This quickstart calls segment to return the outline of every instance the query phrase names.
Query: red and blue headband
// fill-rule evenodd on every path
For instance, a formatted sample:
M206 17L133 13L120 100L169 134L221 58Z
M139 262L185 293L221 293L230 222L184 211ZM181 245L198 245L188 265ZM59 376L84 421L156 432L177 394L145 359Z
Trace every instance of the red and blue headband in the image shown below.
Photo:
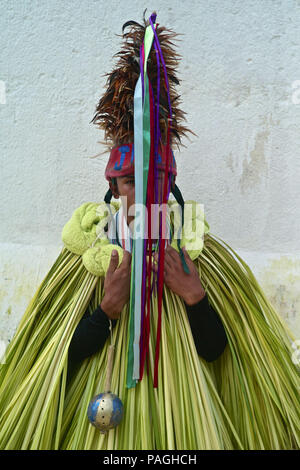
M129 144L120 146L112 149L110 155L106 168L105 172L105 176L107 180L114 177L123 176L130 174L134 174L134 143ZM169 162L169 169L168 173L176 176L177 172L176 163L172 149L169 148L169 155L167 155L167 146L161 146L157 154L156 159L156 169L161 171L166 169L167 159Z

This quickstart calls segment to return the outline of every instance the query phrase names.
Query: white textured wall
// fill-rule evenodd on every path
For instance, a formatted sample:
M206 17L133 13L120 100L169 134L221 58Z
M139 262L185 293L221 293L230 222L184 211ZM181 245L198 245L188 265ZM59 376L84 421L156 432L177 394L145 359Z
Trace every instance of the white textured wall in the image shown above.
M103 175L107 157L88 158L104 150L98 142L103 136L90 122L105 81L102 75L110 70L112 56L119 48L122 23L130 19L141 21L144 8L150 13L156 9L159 22L183 34L179 47L182 59L179 71L183 108L187 113L188 124L197 134L177 156L179 173L178 184L186 199L195 199L203 203L212 232L226 241L248 261L271 300L290 325L296 336L300 338L300 246L299 242L300 222L299 211L300 149L300 38L299 34L300 0L215 0L155 1L143 3L137 0L122 2L114 0L50 0L0 0L0 95L1 213L2 217L0 245L2 280L0 300L0 339L10 340L17 323L34 291L61 249L61 229L75 209L84 202L102 200L107 187Z

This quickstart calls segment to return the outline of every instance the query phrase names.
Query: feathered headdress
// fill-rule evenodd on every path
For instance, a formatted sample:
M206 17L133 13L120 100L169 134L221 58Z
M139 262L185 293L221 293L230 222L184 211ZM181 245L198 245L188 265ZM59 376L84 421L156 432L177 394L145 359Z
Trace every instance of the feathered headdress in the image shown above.
M150 23L144 18L144 26L134 21L129 21L124 24L122 30L123 43L122 48L114 57L118 58L115 68L109 73L105 74L107 78L106 89L97 106L92 122L105 132L105 142L109 145L114 147L134 142L134 91L141 72L141 48L144 42L145 32ZM181 123L185 120L185 113L179 108L180 102L180 96L175 89L179 82L176 73L180 58L173 46L178 34L164 27L157 24L155 30L164 62L158 67L157 60L159 56L159 52L156 47L152 47L149 53L147 64L147 70L154 97L159 90L159 115L160 143L166 146L169 114L169 99L172 110L170 133L170 147L181 144L181 138L192 132ZM168 89L164 79L164 66L167 74L169 85Z
M150 306L150 298L152 294L151 279L152 248L151 229L146 236L146 226L151 227L151 210L153 204L162 204L164 214L160 220L160 234L164 233L162 227L165 227L167 202L171 190L182 208L182 226L184 202L178 187L174 185L176 173L176 165L171 146L181 144L181 137L190 132L182 123L185 113L179 109L179 96L175 91L175 86L179 84L176 73L179 57L173 48L174 32L158 25L155 12L142 25L130 20L122 26L124 42L122 50L116 54L118 60L116 68L108 75L106 91L99 102L92 122L104 130L106 143L112 146L105 174L109 178L135 172L135 204L147 209L138 224L144 238L137 238L134 232L132 255L130 314L130 331L127 373L127 387L134 387L137 381L142 378L146 358L149 352ZM158 251L158 275L157 279L158 313L157 336L154 371L154 386L157 386L161 328L161 319L164 265L165 239L160 235ZM158 170L164 171L163 198L158 201ZM180 244L180 238L177 237L179 251L184 269L189 273ZM113 193L109 190L104 199L109 203ZM147 264L147 252L149 257Z

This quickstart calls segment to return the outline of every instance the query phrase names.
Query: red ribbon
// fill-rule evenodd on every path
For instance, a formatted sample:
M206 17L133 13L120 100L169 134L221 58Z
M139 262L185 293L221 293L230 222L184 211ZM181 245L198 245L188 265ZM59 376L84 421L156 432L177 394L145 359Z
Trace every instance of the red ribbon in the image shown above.
M155 352L154 375L154 388L157 388L158 382L158 364L160 351L161 331L161 325L162 303L163 288L164 280L163 281L164 273L165 245L165 241L163 237L160 237L159 244L159 251L160 255L159 258L158 271L159 275L158 282L158 320L157 329L156 348ZM163 205L163 211L162 218L163 226L166 219L166 209L168 186L168 175L169 159L170 137L170 127L168 124L167 143L167 164L165 169L164 180Z
M151 208L154 203L154 163L155 155L154 151L155 135L154 121L153 98L153 93L151 84L149 79L150 118L150 151L149 166L147 186L147 201L146 203L148 219L148 228L147 251L149 259L147 267L147 295L145 305L146 312L144 316L141 346L142 345L141 351L140 372L140 381L143 376L145 362L146 358L149 358L149 343L150 333L151 291L152 254L152 227Z

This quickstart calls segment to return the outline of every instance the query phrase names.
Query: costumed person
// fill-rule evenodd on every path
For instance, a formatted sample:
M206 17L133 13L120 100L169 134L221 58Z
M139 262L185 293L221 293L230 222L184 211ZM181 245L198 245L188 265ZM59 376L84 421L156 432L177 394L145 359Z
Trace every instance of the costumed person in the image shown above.
M93 122L105 131L105 138L111 149L106 174L110 187L103 203L85 203L78 208L63 229L62 238L64 247L32 299L9 346L0 374L0 449L101 449L105 450L250 449L299 449L299 377L297 367L292 360L292 334L268 300L248 265L231 247L211 232L200 205L193 201L185 201L175 183L176 167L173 150L188 131L182 124L183 114L178 104L176 68L178 59L173 47L174 33L159 25L154 12L143 25L130 21L123 26L124 43L115 68L108 76L107 90L99 102ZM152 215L150 208L162 203L162 213ZM158 228L154 234L146 230L154 224ZM168 201L171 191L176 201ZM134 199L134 216L130 211ZM113 195L123 202L111 200Z

